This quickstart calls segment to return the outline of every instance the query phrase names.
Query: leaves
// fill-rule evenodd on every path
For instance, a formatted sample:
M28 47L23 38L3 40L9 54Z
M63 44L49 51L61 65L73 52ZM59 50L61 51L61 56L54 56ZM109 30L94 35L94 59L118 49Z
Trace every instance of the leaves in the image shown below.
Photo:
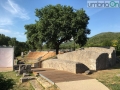
M82 46L86 43L87 39L87 34L90 34L90 30L87 29L87 26L89 18L83 9L77 10L76 11L72 8L74 7L67 6L65 5L63 6L59 4L55 5L48 5L43 8L35 10L35 13L38 18L38 20L35 24L25 25L26 32L27 38L28 39L27 42L35 46L34 48L39 48L37 47L42 46L43 43L46 43L48 47L53 48L54 48L58 51L57 49L59 49L59 45L66 41L71 40L69 39L73 38L75 42ZM38 43L39 41L40 43L40 44Z
M120 33L108 32L104 33L101 33L94 36L89 39L86 45L87 46L119 46L120 44L119 40L120 42L119 36L120 38Z

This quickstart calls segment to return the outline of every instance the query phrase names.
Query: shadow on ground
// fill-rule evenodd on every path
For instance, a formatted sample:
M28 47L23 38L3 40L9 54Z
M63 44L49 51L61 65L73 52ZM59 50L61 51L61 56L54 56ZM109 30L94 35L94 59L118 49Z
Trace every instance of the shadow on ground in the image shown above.
M115 63L117 64L109 69L120 69L120 62L119 63Z
M116 60L116 65L113 66L108 69L120 69L120 57L117 57Z

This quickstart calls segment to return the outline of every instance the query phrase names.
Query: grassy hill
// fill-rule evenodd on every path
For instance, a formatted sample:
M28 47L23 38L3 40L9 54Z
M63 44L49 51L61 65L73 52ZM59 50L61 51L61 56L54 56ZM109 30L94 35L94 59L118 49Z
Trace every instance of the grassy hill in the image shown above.
M85 46L102 46L100 47L105 46L112 46L112 41L115 40L119 40L120 42L120 32L117 33L113 32L103 32L105 33L101 33L94 36L88 39L88 40ZM74 45L76 49L79 48L79 45L74 43L74 41L73 40L65 42L60 45L60 49L74 49Z
M105 33L101 33L94 36L88 39L86 46L111 46L112 41L115 40L119 40L120 34L120 32L117 33L113 32L103 32Z

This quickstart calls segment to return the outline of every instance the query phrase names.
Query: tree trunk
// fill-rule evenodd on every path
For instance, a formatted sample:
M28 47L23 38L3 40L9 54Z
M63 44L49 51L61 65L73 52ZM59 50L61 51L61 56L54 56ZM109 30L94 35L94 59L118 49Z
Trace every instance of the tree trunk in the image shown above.
M56 45L56 56L59 52L59 45Z

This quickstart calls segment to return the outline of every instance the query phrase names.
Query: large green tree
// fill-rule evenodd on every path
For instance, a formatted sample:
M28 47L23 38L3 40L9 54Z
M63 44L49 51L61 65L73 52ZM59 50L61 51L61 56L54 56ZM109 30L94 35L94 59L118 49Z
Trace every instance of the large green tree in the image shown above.
M63 6L59 4L54 6L52 5L45 6L45 7L40 9L36 9L35 13L38 18L38 19L35 24L25 25L26 32L27 38L28 43L32 43L31 44L36 46L37 45L39 46L43 44L44 43L46 43L48 46L56 49L56 54L58 54L60 44L71 39L72 38L74 39L75 43L80 44L78 45L82 46L86 43L87 39L87 34L90 34L90 30L86 28L88 27L87 26L89 18L83 9L77 10L76 10L69 6Z

